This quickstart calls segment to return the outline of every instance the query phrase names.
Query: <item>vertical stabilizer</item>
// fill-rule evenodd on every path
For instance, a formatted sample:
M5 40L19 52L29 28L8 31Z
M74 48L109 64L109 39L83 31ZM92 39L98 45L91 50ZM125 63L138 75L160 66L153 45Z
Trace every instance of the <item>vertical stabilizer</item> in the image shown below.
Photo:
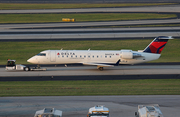
M145 48L143 52L152 53L160 54L163 49L168 41L169 39L173 39L172 36L160 36L158 37L157 37Z

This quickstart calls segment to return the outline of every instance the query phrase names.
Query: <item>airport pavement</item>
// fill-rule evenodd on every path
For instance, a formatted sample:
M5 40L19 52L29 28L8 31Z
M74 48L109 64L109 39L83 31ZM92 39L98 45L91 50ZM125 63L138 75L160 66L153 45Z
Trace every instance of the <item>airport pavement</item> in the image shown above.
M0 40L2 41L16 40L16 41L20 40L22 41L47 40L88 40L93 40L114 39L129 39L127 38L134 39L153 38L160 35L168 36L173 35L173 37L180 37L180 27L157 27L151 28L153 27L139 28L141 27L137 28L84 28L64 29L4 29L0 30Z
M178 95L135 95L131 96L46 96L24 97L0 97L0 117L30 117L34 116L35 112L42 109L46 107L53 107L59 110L63 110L63 117L86 117L89 108L94 106L97 105L104 105L109 108L110 112L110 117L134 117L135 114L134 114L137 110L137 106L143 104L159 104L162 112L165 117L177 117L179 116L180 104L180 96Z
M3 41L34 41L55 40L100 40L111 39L136 38L153 38L161 35L165 36L169 36L180 37L180 31L179 27L157 27L153 29L154 28L104 28L106 29L100 28L90 28L92 29L84 28L81 27L97 26L126 25L148 24L151 24L176 23L180 22L180 19L171 19L169 20L153 20L131 21L123 21L101 22L87 22L65 23L55 23L33 24L1 24L0 27L0 40Z
M132 29L128 28L117 29L113 28L106 29L100 28L102 29L86 29L89 27L94 27L119 26L138 25L161 24L178 24L180 23L180 19L164 19L162 20L148 20L120 21L114 21L92 22L65 22L57 23L25 24L1 24L0 27L0 40L3 41L31 41L54 40L85 40L110 39L135 38L133 37L140 38L148 38L155 37L160 35L167 36L171 35L179 38L180 34L179 29L175 30L175 27L169 27L169 29L161 28L159 31L158 28L150 29L136 28ZM143 7L121 8L107 8L73 9L62 9L40 10L1 10L0 12L3 13L50 13L61 12L65 13L70 12L170 12L174 13L180 11L180 9L179 5L171 5L167 6L159 6ZM158 31L155 30L157 29ZM40 30L42 31L37 31Z
M167 74L180 74L180 65L126 65L119 65L119 66L103 68L105 69L103 71L99 71L96 66L84 66L66 67L46 67L47 69L47 71L27 71L29 72L23 71L10 71L12 70L6 71L5 68L0 68L0 77L5 76L5 77L12 76L16 77L19 76L71 76L96 75L148 75Z
M110 12L113 13L118 12L116 13L128 12L126 13L131 12L138 12L136 13L140 12L141 13L146 12L163 13L180 13L180 5L169 5L167 6L155 6L139 7L133 7L117 8L83 8L77 9L79 8L73 9L42 9L38 10L34 9L32 10L0 10L0 14L19 14L24 13L22 14L26 13L30 14L37 13L101 13L108 12L106 13Z
M152 24L178 24L180 23L180 19L164 19L162 20L140 20L136 21L138 20L128 21L107 21L91 22L69 22L53 23L42 23L34 24L36 23L30 24L0 24L0 30L5 29L5 30L10 29L55 29L60 28L58 29L63 28L63 29L68 28L77 28L90 27L107 26L118 26L135 25Z
M70 29L72 28L65 29L67 28L61 29L62 28L58 29L37 29L39 28L33 29L4 29L0 30L0 35L7 34L58 34L75 33L120 33L129 32L127 33L134 32L176 32L180 31L180 27L176 27L171 26L167 27L139 27L135 28L131 27L123 28L74 28Z
M127 33L129 32L123 33L77 33L71 34L73 33L65 34L8 34L0 35L0 40L3 41L37 41L42 41L49 40L47 41L56 40L107 40L107 39L111 40L116 39L116 40L121 39L131 38L134 39L134 37L137 38L154 38L160 36L171 36L179 38L180 36L180 31L177 31L173 32L143 32Z

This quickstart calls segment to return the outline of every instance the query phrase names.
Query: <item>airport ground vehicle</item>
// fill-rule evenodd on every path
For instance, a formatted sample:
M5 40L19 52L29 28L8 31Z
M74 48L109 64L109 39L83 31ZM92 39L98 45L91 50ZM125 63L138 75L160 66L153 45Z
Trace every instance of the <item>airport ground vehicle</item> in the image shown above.
M42 110L36 111L35 115L33 116L36 117L62 117L62 111L58 110L57 110L54 108L45 108Z
M87 116L88 117L109 117L109 109L106 107L102 105L98 105L90 108L88 113Z
M16 65L15 62L17 61L15 60L8 59L7 62L6 66L6 70L19 70L30 71L41 70L45 70L47 69L42 69L37 67L35 68L31 68L27 66L19 64Z
M138 105L138 112L135 112L135 117L163 117L163 115L160 109L158 104L153 104L151 105Z

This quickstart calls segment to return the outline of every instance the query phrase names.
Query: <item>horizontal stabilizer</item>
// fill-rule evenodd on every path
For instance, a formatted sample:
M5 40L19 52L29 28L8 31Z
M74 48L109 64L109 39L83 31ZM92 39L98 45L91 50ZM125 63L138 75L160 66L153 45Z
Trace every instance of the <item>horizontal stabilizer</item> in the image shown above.
M171 37L173 36L160 36L159 39L175 39Z

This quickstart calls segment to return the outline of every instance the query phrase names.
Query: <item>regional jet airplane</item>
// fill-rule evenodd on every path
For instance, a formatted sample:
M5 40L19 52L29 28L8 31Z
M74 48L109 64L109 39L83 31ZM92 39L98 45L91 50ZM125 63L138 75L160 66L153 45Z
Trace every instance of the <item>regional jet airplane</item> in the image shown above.
M135 64L142 63L158 59L159 58L161 54L160 54L169 39L174 39L170 36L160 36L158 37L157 37L143 50L134 51L130 50L108 50L110 51L104 50L58 50L47 50L43 51L27 60L27 61L31 63L40 65L43 64L73 64L77 63L85 65L96 65L99 70L103 70L103 67L110 67L117 66L120 64Z

